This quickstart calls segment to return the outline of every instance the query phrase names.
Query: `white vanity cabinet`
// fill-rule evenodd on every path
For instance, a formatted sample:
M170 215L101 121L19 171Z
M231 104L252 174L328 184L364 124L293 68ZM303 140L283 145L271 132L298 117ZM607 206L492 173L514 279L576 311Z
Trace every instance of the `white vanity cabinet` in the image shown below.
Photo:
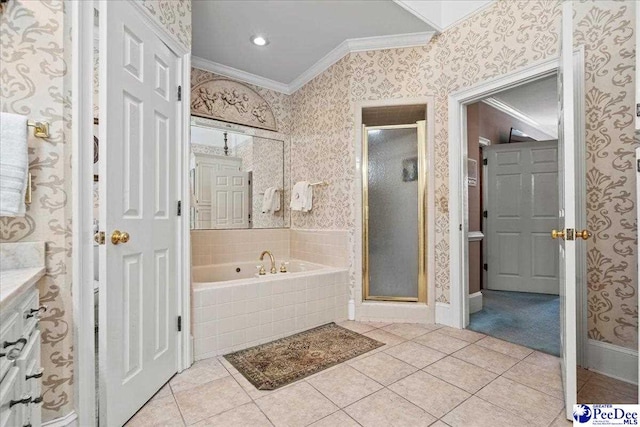
M25 291L0 309L0 427L41 426L41 404L42 400L41 381L43 374L40 355L40 343L41 337L38 328L38 318L44 309L39 306L39 295L34 283Z

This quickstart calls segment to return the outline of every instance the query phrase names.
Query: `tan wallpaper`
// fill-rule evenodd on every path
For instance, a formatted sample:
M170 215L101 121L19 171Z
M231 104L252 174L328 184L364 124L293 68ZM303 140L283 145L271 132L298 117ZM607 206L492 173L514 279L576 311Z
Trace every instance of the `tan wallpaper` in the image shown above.
M67 30L68 20L61 1L47 1L39 2L15 0L5 4L5 10L0 16L0 76L1 111L27 115L33 119L49 121L52 137L45 140L31 137L29 141L30 170L32 174L33 202L28 208L25 218L0 218L0 242L29 241L47 241L46 262L46 275L38 283L42 303L50 307L40 322L42 333L42 361L45 372L42 382L44 392L43 417L47 420L64 415L73 409L73 350L71 280L71 204L69 159L70 149L70 81Z
M152 17L164 27L178 41L186 48L191 49L192 41L192 23L191 0L136 0L142 3Z
M574 21L574 43L585 46L586 52L585 62L587 171L587 224L595 237L588 242L588 280L589 338L637 349L638 308L637 303L638 282L637 271L637 233L634 158L634 151L640 141L634 139L635 67L634 2L611 2L598 1L576 3Z
M427 46L356 53L347 56L292 95L292 182L303 179L327 179L332 184L314 193L314 209L308 213L292 213L292 227L304 229L348 229L352 236L355 229L355 208L352 195L355 177L354 126L354 102L362 100L392 99L430 95L435 96L436 234L436 301L449 302L448 113L448 95L460 89L558 54L561 9L559 1L538 1L520 2L500 0L488 8L435 37ZM586 105L589 203L588 208L589 226L596 236L589 244L589 334L592 338L632 348L637 346L637 321L635 256L637 249L632 151L637 144L633 139L632 111L634 84L633 2L579 2L575 6L575 42L586 46ZM355 255L352 247L351 266Z

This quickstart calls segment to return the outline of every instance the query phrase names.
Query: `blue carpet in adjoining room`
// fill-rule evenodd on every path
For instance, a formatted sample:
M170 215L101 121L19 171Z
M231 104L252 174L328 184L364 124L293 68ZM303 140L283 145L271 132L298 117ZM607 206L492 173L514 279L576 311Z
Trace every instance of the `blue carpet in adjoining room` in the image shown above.
M555 295L517 292L482 290L483 298L483 309L470 315L469 329L489 335L493 337L558 356L560 355L560 334L559 297Z

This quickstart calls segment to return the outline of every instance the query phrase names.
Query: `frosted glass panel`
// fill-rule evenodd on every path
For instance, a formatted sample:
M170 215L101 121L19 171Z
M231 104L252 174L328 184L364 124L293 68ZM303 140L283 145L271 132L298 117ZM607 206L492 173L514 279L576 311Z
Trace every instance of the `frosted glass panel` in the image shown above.
M369 296L403 297L418 298L418 171L417 128L398 129L368 130L368 194L369 216L368 226L369 234Z

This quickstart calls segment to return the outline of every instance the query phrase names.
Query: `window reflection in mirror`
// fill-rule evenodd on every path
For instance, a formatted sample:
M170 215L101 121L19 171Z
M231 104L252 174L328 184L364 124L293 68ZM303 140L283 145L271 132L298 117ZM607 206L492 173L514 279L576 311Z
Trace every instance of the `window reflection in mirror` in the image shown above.
M191 220L192 228L202 229L285 228L284 171L284 143L281 141L243 134L237 131L192 125L191 134L190 182L192 191L192 204Z

